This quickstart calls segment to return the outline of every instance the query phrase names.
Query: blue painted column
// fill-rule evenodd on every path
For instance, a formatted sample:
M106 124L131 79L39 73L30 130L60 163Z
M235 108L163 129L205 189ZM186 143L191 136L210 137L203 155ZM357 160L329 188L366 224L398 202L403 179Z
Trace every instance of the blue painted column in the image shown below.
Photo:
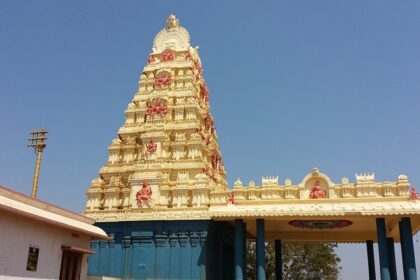
M247 233L246 224L244 221L243 228L244 232L243 253L243 272L244 278L246 278L247 272Z
M387 245L389 261L390 271L390 275L392 280L397 280L397 273L395 255L394 240L392 237L388 237L387 240Z
M400 219L399 226L401 245L403 263L404 275L404 279L413 280L417 279L416 267L414 249L412 235L411 221L409 217L407 217Z
M256 224L257 228L256 247L256 268L257 280L264 280L266 279L265 270L265 238L264 219L257 219Z
M282 280L282 244L281 240L275 240L275 270L276 280Z
M381 280L391 280L390 276L389 263L386 232L385 219L383 218L377 218L376 221L377 231L378 247L379 251L380 269Z
M373 242L372 240L368 240L366 241L367 253L368 262L369 276L369 280L376 280L375 264L374 259L374 251Z
M235 279L238 280L243 280L245 277L243 263L244 265L244 245L243 247L244 241L244 228L243 230L244 225L243 221L240 219L236 219L235 222L235 232L234 255L235 275Z

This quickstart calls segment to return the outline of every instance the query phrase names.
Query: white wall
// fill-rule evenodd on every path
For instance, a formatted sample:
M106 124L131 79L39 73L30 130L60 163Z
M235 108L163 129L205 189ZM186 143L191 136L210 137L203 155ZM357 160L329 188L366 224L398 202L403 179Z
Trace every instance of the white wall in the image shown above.
M81 234L77 237L72 236L72 233L78 233L49 224L33 220L4 210L0 210L0 280L7 279L59 279L62 253L61 246L74 246L89 249L90 238L86 235ZM28 253L30 245L35 245L39 247L38 263L36 272L26 271ZM82 261L81 279L86 279L87 265L87 257L85 254Z

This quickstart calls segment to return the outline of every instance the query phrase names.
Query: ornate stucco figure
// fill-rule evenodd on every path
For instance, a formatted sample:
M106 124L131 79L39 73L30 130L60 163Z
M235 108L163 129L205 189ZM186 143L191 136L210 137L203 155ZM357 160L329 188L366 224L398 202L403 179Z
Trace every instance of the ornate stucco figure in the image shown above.
M151 138L149 142L146 145L146 152L145 150L146 155L150 156L152 154L156 152L157 148L157 144L154 139L155 138Z
M163 51L160 58L160 61L163 62L167 61L171 61L175 60L176 54L175 50L167 49Z
M142 205L146 202L148 202L152 200L152 190L149 184L144 180L141 188L136 194L136 200L138 204L138 205Z
M319 180L316 180L314 186L313 186L309 195L310 198L316 198L314 199L321 198L325 198L326 194L327 193L323 190L321 188Z
M416 190L415 186L411 186L410 198L413 200L420 200L419 194Z

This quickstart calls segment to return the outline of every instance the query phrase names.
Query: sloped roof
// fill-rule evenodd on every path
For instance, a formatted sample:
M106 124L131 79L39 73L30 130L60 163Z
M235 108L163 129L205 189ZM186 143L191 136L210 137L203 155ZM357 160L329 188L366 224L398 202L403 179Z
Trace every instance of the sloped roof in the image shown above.
M45 222L55 226L68 229L73 231L90 235L92 239L109 239L106 233L100 228L93 225L95 221L87 217L65 209L31 197L4 187L0 185L0 209L39 221Z

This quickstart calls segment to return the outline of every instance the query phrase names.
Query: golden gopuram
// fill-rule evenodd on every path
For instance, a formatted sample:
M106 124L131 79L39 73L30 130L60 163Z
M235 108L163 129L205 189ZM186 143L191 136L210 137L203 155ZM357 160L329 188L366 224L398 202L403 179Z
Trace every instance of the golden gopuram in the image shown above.
M394 243L401 242L404 274L407 279L417 279L412 236L420 229L420 201L415 188L410 185L407 176L401 175L391 181L377 182L373 173L356 174L354 182L345 177L339 182L335 182L315 167L299 183L286 179L282 185L277 177L262 177L260 185L252 181L245 185L239 179L229 188L209 101L209 90L204 79L198 48L191 47L189 33L172 14L166 22L166 27L156 35L151 52L140 77L138 89L125 111L125 121L108 148L109 158L87 190L87 202L84 214L96 220L96 225L104 229L112 240L92 242L92 247L97 253L89 258L89 279L245 279L246 271L244 245L247 239L255 239L257 250L257 279L265 279L264 241L287 242L345 242L366 243L368 257L369 279L375 279L373 244L378 243L381 279L396 279ZM281 279L281 263L277 263L279 274L276 279Z

